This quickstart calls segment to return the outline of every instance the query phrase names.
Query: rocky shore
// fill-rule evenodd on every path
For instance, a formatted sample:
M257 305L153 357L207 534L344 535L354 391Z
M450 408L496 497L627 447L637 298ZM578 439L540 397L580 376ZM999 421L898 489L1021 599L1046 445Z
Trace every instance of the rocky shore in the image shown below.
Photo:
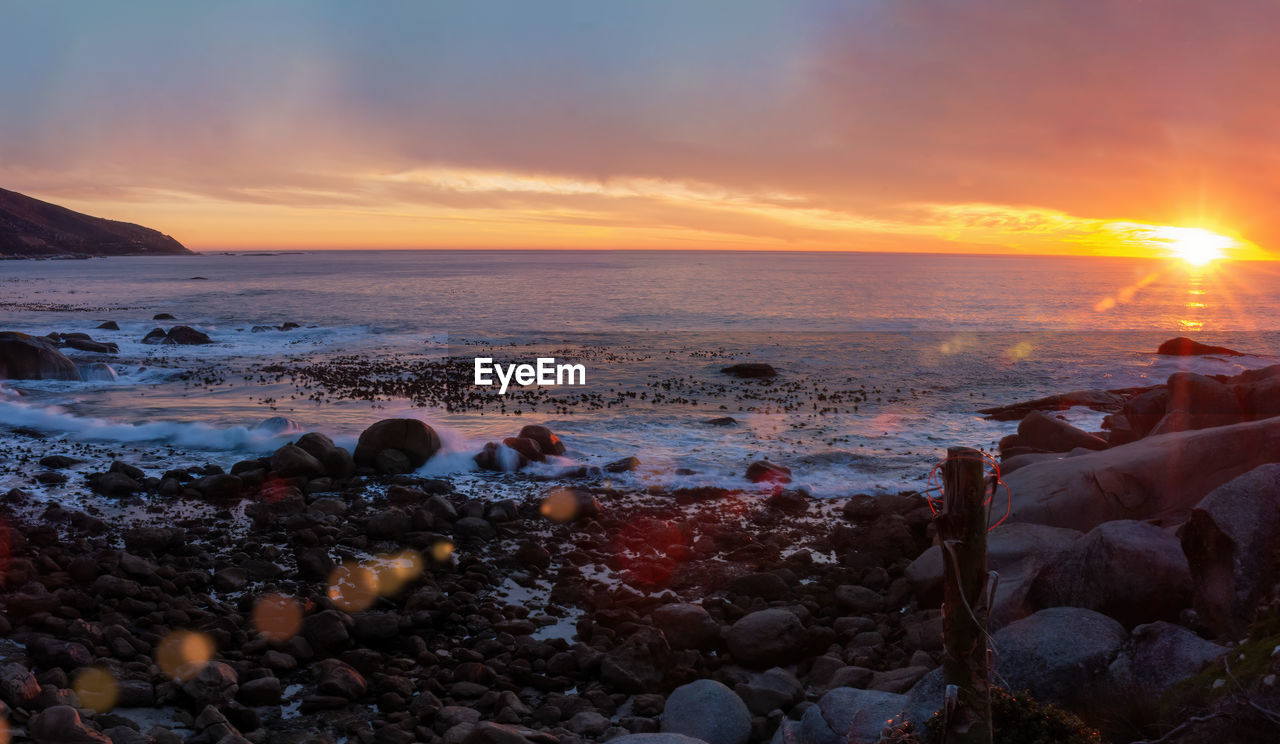
M28 483L1 497L0 710L12 740L43 742L358 742L712 744L820 744L929 741L942 702L942 563L929 502L916 492L817 500L790 485L787 467L762 461L750 467L758 490L621 488L611 478L631 462L545 474L493 472L489 495L412 473L441 448L437 433L413 418L372 423L349 452L318 433L306 433L265 457L158 470L108 447L76 445L24 431L3 468ZM1275 741L1280 703L1280 464L1280 419L1239 404L1278 377L1265 370L1237 380L1217 380L1238 402L1230 420L1197 403L1207 382L1188 397L1171 378L1160 418L1197 424L1120 443L1109 433L1076 431L1052 415L1057 403L1033 402L1007 449L1006 470L992 513L1007 496L1011 515L990 534L990 567L1000 575L990 606L994 680L1013 695L998 698L998 741ZM548 428L531 424L476 457L526 461L563 453L566 442ZM1128 420L1147 391L1094 397ZM56 486L66 499L45 502L34 494Z

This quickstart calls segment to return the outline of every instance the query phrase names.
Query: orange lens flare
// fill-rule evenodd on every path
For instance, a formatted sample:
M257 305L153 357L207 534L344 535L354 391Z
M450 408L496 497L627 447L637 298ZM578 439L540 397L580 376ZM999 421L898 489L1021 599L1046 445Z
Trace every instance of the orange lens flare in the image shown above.
M157 665L166 676L177 681L185 682L195 677L199 672L212 658L214 651L214 644L211 638L204 634L192 631L178 630L166 636L157 647L156 658Z
M423 558L418 552L406 549L398 553L378 557L376 565L378 588L380 593L387 596L397 593L405 586L419 578L423 572Z
M253 625L263 637L274 643L283 643L298 633L302 622L302 608L296 599L281 594L270 594L259 599L253 608L252 619Z
M576 518L578 509L578 500L572 493L566 490L556 490L546 496L540 507L540 513L552 521L560 523L570 522Z
M379 594L379 585L378 574L367 566L356 564L342 564L334 569L329 578L328 598L339 608L347 612L357 612L365 610L372 606Z
M82 706L89 708L98 713L105 713L114 708L118 700L119 688L116 680L110 672L100 667L88 667L77 672L73 679L73 689Z

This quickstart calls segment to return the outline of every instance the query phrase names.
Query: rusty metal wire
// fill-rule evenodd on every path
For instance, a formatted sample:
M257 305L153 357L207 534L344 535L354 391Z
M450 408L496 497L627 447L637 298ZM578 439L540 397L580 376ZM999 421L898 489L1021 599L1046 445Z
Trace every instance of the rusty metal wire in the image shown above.
M1011 515L1012 503L1011 490L1001 477L1001 469L998 461L992 454L979 451L977 459L972 456L962 456L955 459L964 460L978 459L987 466L987 491L984 503L988 510L987 519L989 533L1001 524ZM923 494L932 512L936 516L941 512L944 490L942 473L947 461L945 459L936 463L930 471ZM990 523L991 511L995 497L1002 485L1006 492L1006 511L994 525Z

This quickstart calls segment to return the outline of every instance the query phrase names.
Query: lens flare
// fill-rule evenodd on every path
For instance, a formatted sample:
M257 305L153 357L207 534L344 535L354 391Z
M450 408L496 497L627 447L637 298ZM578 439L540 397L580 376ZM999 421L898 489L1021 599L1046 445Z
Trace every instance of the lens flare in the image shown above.
M419 553L409 548L398 553L380 556L376 564L378 589L381 594L388 596L399 592L404 586L420 577L423 572L423 559Z
M174 680L185 682L195 677L199 672L212 658L214 650L214 643L208 635L192 631L180 630L169 634L158 645L156 655L156 663L164 674Z
M578 509L578 501L575 495L567 490L561 489L552 492L545 497L540 507L540 513L552 521L560 523L569 522L575 519Z
M335 568L329 578L328 598L339 608L347 612L358 612L368 609L376 600L379 594L379 583L377 573L368 567L360 564L342 564Z
M452 542L442 540L433 544L430 551L433 559L438 562L444 562L449 560L453 554L454 550L454 546Z
M274 643L283 643L296 635L300 628L302 620L302 608L296 599L280 594L269 594L259 599L255 604L252 615L253 625L263 637Z
M73 689L82 706L89 708L98 713L105 713L114 708L118 700L119 688L116 680L110 672L100 667L88 667L77 672L73 679Z

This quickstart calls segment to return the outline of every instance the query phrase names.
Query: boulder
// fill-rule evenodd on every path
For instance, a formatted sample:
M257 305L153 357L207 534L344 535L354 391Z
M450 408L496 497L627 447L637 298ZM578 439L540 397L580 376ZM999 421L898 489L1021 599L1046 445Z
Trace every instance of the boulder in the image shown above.
M847 687L839 687L828 692L813 706L806 710L800 721L785 732L781 727L774 738L775 744L797 741L807 744L868 744L879 741L880 735L890 720L901 717L909 699L905 695Z
M148 332L141 340L141 343L153 345L164 343L167 338L166 332L162 329L158 327Z
M1163 619L1175 619L1180 611L1191 604L1191 575L1178 538L1169 532L1145 522L1119 520L1104 523L1078 539L1046 564L1036 577L1031 588L1031 600L1035 607L1082 607L1098 611L1119 621L1127 627Z
M1082 693L1091 689L1099 682L1129 636L1120 623L1097 612L1081 608L1058 607L1043 610L1000 629L992 636L992 645L996 650L995 669L1011 691L1026 690L1038 701L1070 706L1077 701Z
M1166 413L1184 412L1188 415L1186 429L1199 429L1236 423L1243 419L1243 413L1235 392L1232 388L1215 379L1202 375L1186 372L1177 372L1169 376L1167 383L1169 394Z
M343 698L349 700L356 700L363 696L368 688L368 684L363 675L351 666L337 659L325 659L312 664L312 671L315 676L318 692L322 695L329 695Z
M282 478L304 477L309 479L323 476L326 472L322 463L315 457L304 449L293 444L286 444L275 450L270 459L270 471Z
M669 663L670 648L663 634L658 629L643 627L631 634L623 643L606 653L601 661L601 676L605 683L623 692L634 693L650 692L660 686Z
M1166 690L1182 680L1195 674L1207 664L1216 660L1227 652L1228 648L1202 638L1184 627L1163 621L1137 626L1109 669L1103 692L1130 699L1135 695L1150 703L1158 702Z
M704 608L697 604L677 603L660 606L651 613L651 620L656 628L660 629L673 649L688 649L707 650L717 645L720 641L719 626Z
M632 471L636 469L640 466L641 462L636 456L629 456L611 462L604 465L602 469L606 472L611 473L620 473Z
M997 628L1028 615L1035 610L1028 599L1032 583L1043 567L1052 562L1082 535L1080 531L1035 524L1007 523L988 534L988 568L1000 573L994 600L989 616L991 628ZM941 547L936 545L929 548L907 567L905 573L922 605L936 607L942 601L944 570Z
M785 484L791 482L791 470L786 466L775 464L765 460L754 461L749 465L745 474L745 478L754 483L766 483Z
M381 420L366 429L361 433L353 456L355 464L368 467L374 466L379 452L390 449L396 450L404 454L411 468L416 469L420 467L440 449L441 444L438 436L431 427L416 419L399 418Z
M532 438L524 437L508 437L503 440L503 445L519 453L526 461L541 462L545 460L545 455L538 442Z
M73 707L65 705L56 705L46 709L32 718L28 723L27 728L33 740L39 744L113 744L111 739L105 734L89 727L81 718L78 711Z
M799 618L793 613L782 609L766 609L747 614L732 625L725 639L734 660L742 665L754 668L764 668L795 662L795 657L805 646L807 637L805 629Z
M33 379L80 380L81 378L74 362L59 351L54 344L45 339L33 337L19 332L0 332L0 379Z
M0 700L12 707L30 708L40 698L41 686L35 677L27 667L21 664L12 662L0 667Z
M1256 419L1280 415L1280 376L1272 376L1253 381L1239 383L1234 388L1236 396L1240 403L1242 412L1247 418ZM1280 367L1275 367L1276 371L1280 371Z
M182 685L182 690L195 702L197 710L209 705L219 705L233 700L238 689L238 675L229 664L219 661L211 661L201 667L196 675Z
M1106 449L1108 443L1101 438L1077 428L1063 420L1040 411L1032 411L1023 418L1018 427L1018 435L1023 445L1048 452L1068 452L1077 448L1096 450Z
M1189 563L1193 586L1194 605L1204 622L1217 633L1239 636L1247 626L1258 600L1280 580L1280 566L1275 559L1280 553L1280 463L1256 468L1214 489L1193 509L1182 536L1182 547Z
M1210 355L1243 356L1243 353L1224 347L1208 345L1194 341L1185 337L1176 337L1160 344L1157 350L1157 354L1171 356L1189 356Z
M93 340L85 334L63 335L63 343L67 346L78 350L96 353L115 354L119 352L118 345L111 343L106 343L98 342Z
M751 713L744 702L725 685L710 679L701 679L676 688L667 699L660 721L660 730L665 733L676 733L700 739L710 744L747 744L751 733Z
M325 435L317 432L310 432L299 438L295 444L321 464L325 474L332 478L339 479L346 479L353 475L355 466L352 456L345 448L335 445L331 439Z
M721 368L721 373L726 374L745 379L768 378L776 377L778 373L775 368L766 363L739 363Z
M518 434L518 438L531 439L539 445L540 450L544 455L561 456L565 453L566 448L562 441L548 427L540 425L525 425Z
M995 499L999 505L1012 493L1011 521L1038 523L1087 531L1108 520L1133 519L1168 525L1180 524L1211 490L1260 465L1280 460L1280 420L1275 418L1153 437L1106 450L1027 466L1008 476Z
M1123 444L1120 438L1130 441L1145 437L1157 426L1167 413L1169 405L1169 390L1163 386L1148 390L1126 400L1121 409L1121 416L1127 426L1123 427L1113 426L1112 444ZM1114 435L1124 430L1128 436L1119 438Z
M611 744L707 744L703 740L677 733L640 733L626 735L609 740Z
M753 715L765 716L774 710L788 710L804 697L804 687L794 674L780 667L774 667L764 672L753 674L747 682L736 684L735 691Z
M95 327L96 329L117 331L121 329L120 328L117 322L112 320L108 320Z
M164 344L183 345L201 345L213 343L212 339L205 333L185 325L171 327L163 342Z

